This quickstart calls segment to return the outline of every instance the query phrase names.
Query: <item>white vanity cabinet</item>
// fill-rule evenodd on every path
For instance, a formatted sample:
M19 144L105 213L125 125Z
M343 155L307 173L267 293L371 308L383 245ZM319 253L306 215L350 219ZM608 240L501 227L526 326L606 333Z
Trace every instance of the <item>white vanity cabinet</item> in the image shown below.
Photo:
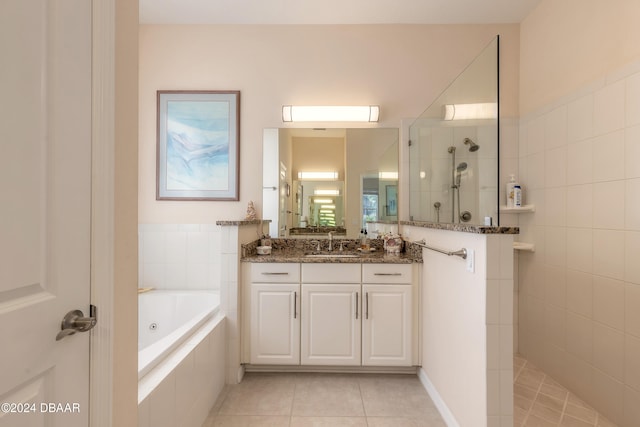
M302 302L301 365L339 365L344 366L361 364L361 277L360 264L302 264Z
M296 263L253 263L251 267L250 302L250 364L271 364L296 365L300 363L300 265Z
M412 366L412 360L412 266L408 264L362 264L362 291L363 295L362 322L362 365L371 366Z

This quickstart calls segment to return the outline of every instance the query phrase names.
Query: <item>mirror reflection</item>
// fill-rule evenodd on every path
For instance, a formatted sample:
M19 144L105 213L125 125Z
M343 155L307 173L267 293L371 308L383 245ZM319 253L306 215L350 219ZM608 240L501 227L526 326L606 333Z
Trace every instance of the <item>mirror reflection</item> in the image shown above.
M264 219L271 219L270 234L275 237L315 236L324 237L330 232L338 236L356 238L367 221L398 221L398 128L318 129L287 128L283 129L265 129L263 143L263 193Z
M498 38L496 37L456 79L410 127L410 215L412 220L451 223L485 224L498 225Z

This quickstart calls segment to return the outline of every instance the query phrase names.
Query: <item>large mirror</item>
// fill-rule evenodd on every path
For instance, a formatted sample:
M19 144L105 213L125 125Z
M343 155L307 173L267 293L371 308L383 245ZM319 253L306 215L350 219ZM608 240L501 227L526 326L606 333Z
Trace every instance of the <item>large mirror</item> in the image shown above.
M499 145L498 98L498 56L499 40L497 36L410 127L410 216L412 220L448 223L465 223L473 225L498 225L498 149Z
M362 128L320 129L284 128L280 129L265 129L263 140L263 218L271 220L270 233L272 237L283 237L310 236L325 237L330 233L347 238L356 238L367 221L398 221L398 146L399 132L397 128Z

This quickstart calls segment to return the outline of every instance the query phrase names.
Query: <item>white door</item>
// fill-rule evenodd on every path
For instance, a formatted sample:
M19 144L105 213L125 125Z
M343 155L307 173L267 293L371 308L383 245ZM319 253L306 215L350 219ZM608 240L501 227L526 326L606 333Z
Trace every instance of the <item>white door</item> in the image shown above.
M361 365L361 317L360 284L302 284L302 345L301 364L306 365Z
M363 365L384 366L411 366L412 362L411 341L412 335L411 330L412 320L411 309L412 305L411 290L411 285L363 285L363 314L362 341Z
M300 363L300 337L299 284L251 284L251 333L250 340L252 364L279 364L296 365Z
M1 152L0 159L0 333L0 427L45 426L85 427L89 425L89 333L77 333L56 342L63 316L71 310L80 309L88 316L90 279L91 121L91 2L86 0L1 0L0 5L0 135Z

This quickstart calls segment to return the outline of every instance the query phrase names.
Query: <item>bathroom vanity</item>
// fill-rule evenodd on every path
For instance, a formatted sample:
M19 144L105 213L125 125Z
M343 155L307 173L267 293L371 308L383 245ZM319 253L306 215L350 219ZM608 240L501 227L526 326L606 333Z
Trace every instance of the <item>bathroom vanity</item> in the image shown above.
M406 255L388 256L381 252L362 255L337 251L311 254L297 251L275 251L271 256L243 256L242 304L243 314L242 361L250 366L275 365L297 367L410 367L418 362L417 328L419 316L416 260Z

